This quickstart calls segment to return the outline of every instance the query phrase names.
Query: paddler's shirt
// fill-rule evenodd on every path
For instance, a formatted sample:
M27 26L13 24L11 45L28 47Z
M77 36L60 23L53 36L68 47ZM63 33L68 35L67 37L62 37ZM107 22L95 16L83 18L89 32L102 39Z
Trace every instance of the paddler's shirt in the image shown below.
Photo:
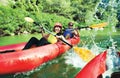
M65 38L68 34L70 37L71 38L74 36L72 31L74 30L69 28L65 30L63 34Z

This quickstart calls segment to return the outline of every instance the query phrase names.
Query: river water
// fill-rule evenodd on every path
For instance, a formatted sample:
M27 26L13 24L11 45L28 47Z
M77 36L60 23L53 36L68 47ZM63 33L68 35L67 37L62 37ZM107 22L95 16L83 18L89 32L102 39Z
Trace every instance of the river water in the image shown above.
M28 72L20 73L5 75L0 75L0 78L74 78L76 74L80 71L80 69L84 67L87 63L82 60L73 50L74 49L72 49L68 51L55 59L48 62L35 69ZM120 51L120 30L114 30L116 31L112 30L110 31L106 29L107 30L81 30L80 32L81 38L81 42L77 45L80 47L88 48L90 50L95 54L97 55L98 54L101 52L102 52L107 49L106 47L108 46L113 48L116 47L118 47L114 49ZM37 37L38 38L42 37L38 34L33 34L35 35L22 35L18 36L2 37L0 39L0 46L10 44L24 42L28 41L28 39L29 39L33 36Z

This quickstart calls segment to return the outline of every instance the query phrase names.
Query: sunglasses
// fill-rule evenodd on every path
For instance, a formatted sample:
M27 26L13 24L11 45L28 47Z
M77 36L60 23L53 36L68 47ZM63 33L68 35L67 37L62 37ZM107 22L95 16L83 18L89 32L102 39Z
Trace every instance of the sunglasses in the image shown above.
M74 25L70 25L68 26L72 26Z

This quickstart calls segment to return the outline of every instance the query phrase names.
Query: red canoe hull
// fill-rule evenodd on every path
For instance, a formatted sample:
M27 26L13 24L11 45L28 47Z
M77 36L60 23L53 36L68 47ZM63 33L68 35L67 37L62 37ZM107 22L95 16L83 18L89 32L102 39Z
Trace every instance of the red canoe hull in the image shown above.
M75 77L76 78L99 78L97 77L106 71L106 57L107 51L106 51L100 54L94 58L81 70Z
M44 46L34 48L26 50L13 52L9 53L4 53L0 54L0 74L7 74L19 72L23 72L31 70L50 60L51 60L62 54L66 51L70 49L70 47L69 46L64 44L60 42L59 43L46 45ZM20 44L16 44L5 46L0 46L0 49L1 51L5 50L14 49L19 49L23 48L26 43L22 43ZM73 45L78 44L80 40L80 38L78 37L74 37L76 38L69 39L68 42Z

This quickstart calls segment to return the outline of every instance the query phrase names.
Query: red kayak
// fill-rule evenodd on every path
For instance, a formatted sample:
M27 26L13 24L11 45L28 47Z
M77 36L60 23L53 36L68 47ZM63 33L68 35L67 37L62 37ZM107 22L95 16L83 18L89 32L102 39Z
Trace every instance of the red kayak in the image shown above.
M62 54L71 48L70 47L70 46L67 45L61 42L59 42L55 44L44 45L46 46L37 47L25 50L21 50L21 52L20 49L22 49L25 45L26 43L15 44L4 46L0 46L0 51L10 50L15 49L15 50L19 50L19 51L4 53L0 53L0 74L9 74L13 73L22 72L28 71L33 69L48 61L53 59ZM68 42L73 45L78 44L80 40L80 38L78 37L74 37L76 38L69 39Z
M100 78L97 76L99 76L106 71L106 57L107 51L104 52L98 55L89 62L81 71L77 74L75 78Z

